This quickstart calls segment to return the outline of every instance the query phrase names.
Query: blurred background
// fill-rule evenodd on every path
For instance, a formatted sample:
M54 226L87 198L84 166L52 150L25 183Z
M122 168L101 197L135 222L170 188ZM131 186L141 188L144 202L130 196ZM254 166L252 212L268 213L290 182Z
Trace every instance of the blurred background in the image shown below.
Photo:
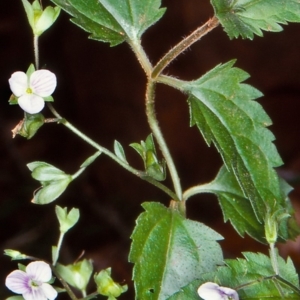
M11 94L7 81L12 73L19 70L26 71L30 63L34 62L31 31L20 0L1 1L0 8L0 166L0 250L11 248L47 260L51 259L51 246L58 242L58 226L54 211L55 205L80 208L81 216L79 223L66 236L60 261L65 264L73 263L85 250L84 257L94 261L96 271L112 266L115 281L130 284L130 291L119 299L133 299L131 278L132 266L127 260L130 244L130 235L134 227L137 216L143 211L141 204L146 201L159 201L167 206L170 199L159 190L128 173L103 154L76 180L56 202L45 206L31 204L33 192L40 184L31 178L26 164L33 161L45 161L69 173L74 173L85 159L94 153L93 149L61 125L49 124L42 127L33 139L27 140L19 136L12 139L11 131L24 116L19 106L9 106L7 102ZM59 113L85 133L105 147L112 149L115 138L123 145L129 162L137 168L143 168L140 158L128 145L145 139L150 132L144 113L145 76L129 47L125 43L113 48L106 44L88 39L88 34L70 22L67 14L62 12L56 24L40 37L40 65L54 72L58 79L58 86L54 94L55 106ZM285 164L277 170L295 188L290 197L300 214L300 142L300 24L290 24L280 33L264 32L264 38L256 36L253 41L240 39L231 41L220 26L189 49L167 68L165 73L186 80L196 79L217 65L237 57L236 65L252 75L247 82L262 91L265 96L259 100L275 124L270 128L276 137L275 143ZM212 180L222 165L220 158L214 147L208 148L196 128L190 128L186 97L176 90L160 85L157 90L157 117L178 168L183 188ZM214 13L209 1L190 0L180 1L162 0L162 6L168 8L163 18L144 34L142 42L152 63L157 62L162 55L197 27L205 23ZM215 196L202 195L191 198L187 205L189 219L198 220L213 228L226 238L221 243L226 258L241 256L241 251L259 251L267 253L267 248L247 237L241 238L233 230L230 224L225 225ZM4 299L10 294L4 285L5 276L17 267L17 263L4 256L0 257L0 298ZM279 246L283 256L291 255L300 271L300 241ZM43 113L47 117L52 117L46 108ZM50 5L50 1L43 0L43 6ZM166 184L172 185L167 179Z

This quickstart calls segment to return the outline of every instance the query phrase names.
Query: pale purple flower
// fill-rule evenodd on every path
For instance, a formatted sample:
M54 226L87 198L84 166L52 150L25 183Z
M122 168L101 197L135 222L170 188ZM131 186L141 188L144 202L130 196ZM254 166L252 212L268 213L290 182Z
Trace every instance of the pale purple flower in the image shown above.
M49 265L42 261L36 261L28 264L26 268L26 272L20 270L16 270L10 273L6 278L5 286L13 292L17 294L21 294L25 300L54 300L57 296L57 292L51 285L47 283L52 277L51 269Z
M26 112L30 114L38 113L43 109L44 105L44 101L43 97L47 97L51 95L54 91L57 83L55 74L49 71L44 69L35 71L28 77L24 72L18 71L12 74L9 80L10 89L13 93L18 99L18 103L21 108Z
M230 288L226 287L219 286L218 284L211 282L207 282L203 284L198 288L198 293L201 298L205 300L239 300L239 297L236 291Z

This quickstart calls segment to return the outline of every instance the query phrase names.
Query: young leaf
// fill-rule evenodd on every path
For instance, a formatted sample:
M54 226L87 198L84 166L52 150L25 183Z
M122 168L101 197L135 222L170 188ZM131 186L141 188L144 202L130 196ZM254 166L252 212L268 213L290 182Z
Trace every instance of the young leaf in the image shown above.
M68 212L66 206L65 208L59 207L61 206L56 206L55 209L56 215L58 219L60 226L60 232L65 233L77 223L79 219L80 215L79 209L73 208Z
M43 182L48 181L65 179L68 175L63 171L57 168L50 164L44 162L40 162L36 161L37 162L28 163L27 166L32 172L32 177L37 180Z
M138 219L137 224L132 236L132 243L129 260L135 264L133 278L134 278L137 298L145 300L150 299L164 300L176 293L182 288L194 280L199 278L201 273L214 271L217 265L222 264L222 255L220 247L216 241L223 238L211 229L200 223L185 219L179 212L169 209L158 203L144 203L143 206L147 212L142 213Z
M271 300L288 299L300 299L299 279L296 271L290 258L285 262L283 258L277 256L279 267L279 276L275 275L270 258L267 255L248 252L243 254L246 259L226 260L226 265L219 268L214 279L214 281L223 286L230 286L235 287L238 291L240 299L245 299L258 300L267 298Z
M114 146L114 151L117 157L126 162L127 162L124 150L121 144L116 140L115 139Z
M65 190L69 184L72 180L72 177L69 175L65 175L67 176L63 179L47 182L45 182L41 188L34 194L34 198L31 201L32 203L41 205L48 204L52 202L58 198Z
M282 30L282 27L278 24L287 24L287 22L300 22L300 2L297 0L233 0L223 1L225 0L210 0L215 10L215 14L224 28L230 38L237 38L239 35L243 38L253 39L254 34L261 36L263 35L262 30L277 32Z
M73 16L72 21L77 25L86 31L91 33L91 38L105 42L109 42L113 46L117 45L123 42L127 39L132 40L136 40L140 39L144 31L160 19L164 13L166 9L160 8L161 0L124 0L120 1L110 0L51 0L56 4Z
M267 208L277 210L286 205L281 191L277 174L273 168L281 165L282 161L273 143L274 135L264 127L271 125L271 120L259 104L252 100L262 95L259 91L249 85L240 83L249 77L247 73L240 69L232 67L235 61L231 61L223 65L219 65L196 81L184 83L184 89L189 95L188 101L190 106L191 125L197 125L208 145L213 142L220 153L228 171L233 173L242 188L245 197L249 199L259 221L263 221Z

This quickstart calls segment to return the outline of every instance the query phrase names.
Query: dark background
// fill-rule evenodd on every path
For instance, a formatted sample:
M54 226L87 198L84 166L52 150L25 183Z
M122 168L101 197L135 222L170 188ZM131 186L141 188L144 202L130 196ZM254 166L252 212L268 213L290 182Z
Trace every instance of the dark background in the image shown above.
M81 216L79 223L67 234L61 256L61 263L70 264L85 250L84 257L94 259L96 272L111 265L115 279L130 284L132 265L127 262L131 234L137 217L142 211L141 202L156 200L168 205L169 199L159 190L133 176L103 155L78 178L56 202L45 206L31 205L32 192L40 185L30 177L26 164L33 161L46 161L69 173L74 173L80 165L94 150L61 125L51 124L43 126L35 137L29 141L19 136L12 140L11 130L22 118L23 113L18 106L9 106L7 101L11 93L7 81L12 73L19 70L25 71L33 60L32 37L20 0L0 1L0 122L1 126L0 161L0 244L0 249L13 248L25 253L50 260L50 246L56 244L58 237L58 226L54 211L55 205L80 208ZM150 132L144 114L145 76L129 47L125 43L113 48L106 44L87 39L87 34L70 22L67 15L63 11L56 24L40 38L40 64L55 73L58 79L58 85L54 94L56 110L85 133L105 147L112 149L114 139L118 140L124 147L129 161L137 168L142 168L142 164L137 154L127 145L145 139ZM300 191L297 180L300 172L300 24L290 24L280 33L264 33L265 38L255 37L253 41L241 39L230 41L220 26L181 55L165 72L185 80L196 79L218 64L237 57L237 66L250 73L251 77L248 82L263 92L265 96L259 100L275 124L270 128L277 138L275 143L285 163L278 171L283 177L291 182L295 189L290 196L296 208L300 203ZM222 163L214 148L207 147L196 128L189 128L188 108L185 96L168 87L159 86L157 90L157 116L179 171L183 188L213 179ZM164 0L161 5L168 8L162 20L143 35L143 45L153 63L190 32L207 21L214 14L209 1L190 0L180 1ZM214 195L194 196L187 205L188 217L211 226L226 238L221 243L226 258L240 256L242 251L258 251L267 252L267 248L248 238L239 238L229 224L224 225L221 213ZM8 257L2 256L0 275L0 299L10 295L4 285L5 276L16 267L16 262L10 262ZM300 243L290 243L280 248L284 256L291 255L300 269ZM121 299L132 299L132 287L131 292L124 295ZM46 108L44 113L47 118L52 116ZM51 2L43 1L44 7Z

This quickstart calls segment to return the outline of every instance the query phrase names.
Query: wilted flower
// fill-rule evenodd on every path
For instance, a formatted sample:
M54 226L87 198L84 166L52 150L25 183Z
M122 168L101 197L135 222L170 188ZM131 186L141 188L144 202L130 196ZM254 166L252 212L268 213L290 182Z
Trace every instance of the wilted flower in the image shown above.
M47 97L51 95L54 91L57 83L55 74L47 70L38 70L33 72L29 77L24 72L18 71L12 74L9 80L10 87L12 92L18 99L18 103L21 108L26 112L30 114L38 113L43 109L44 105L44 101L43 97Z
M6 277L6 281L5 283L8 289L17 294L21 294L25 300L54 300L57 296L57 292L51 285L47 283L52 278L51 269L49 265L42 261L35 261L37 262L32 262L27 265L25 272L21 270L16 270L12 272Z
M207 282L203 284L198 288L198 293L201 298L205 300L239 300L239 297L236 291L230 288L226 287L219 286L218 284L211 282Z

